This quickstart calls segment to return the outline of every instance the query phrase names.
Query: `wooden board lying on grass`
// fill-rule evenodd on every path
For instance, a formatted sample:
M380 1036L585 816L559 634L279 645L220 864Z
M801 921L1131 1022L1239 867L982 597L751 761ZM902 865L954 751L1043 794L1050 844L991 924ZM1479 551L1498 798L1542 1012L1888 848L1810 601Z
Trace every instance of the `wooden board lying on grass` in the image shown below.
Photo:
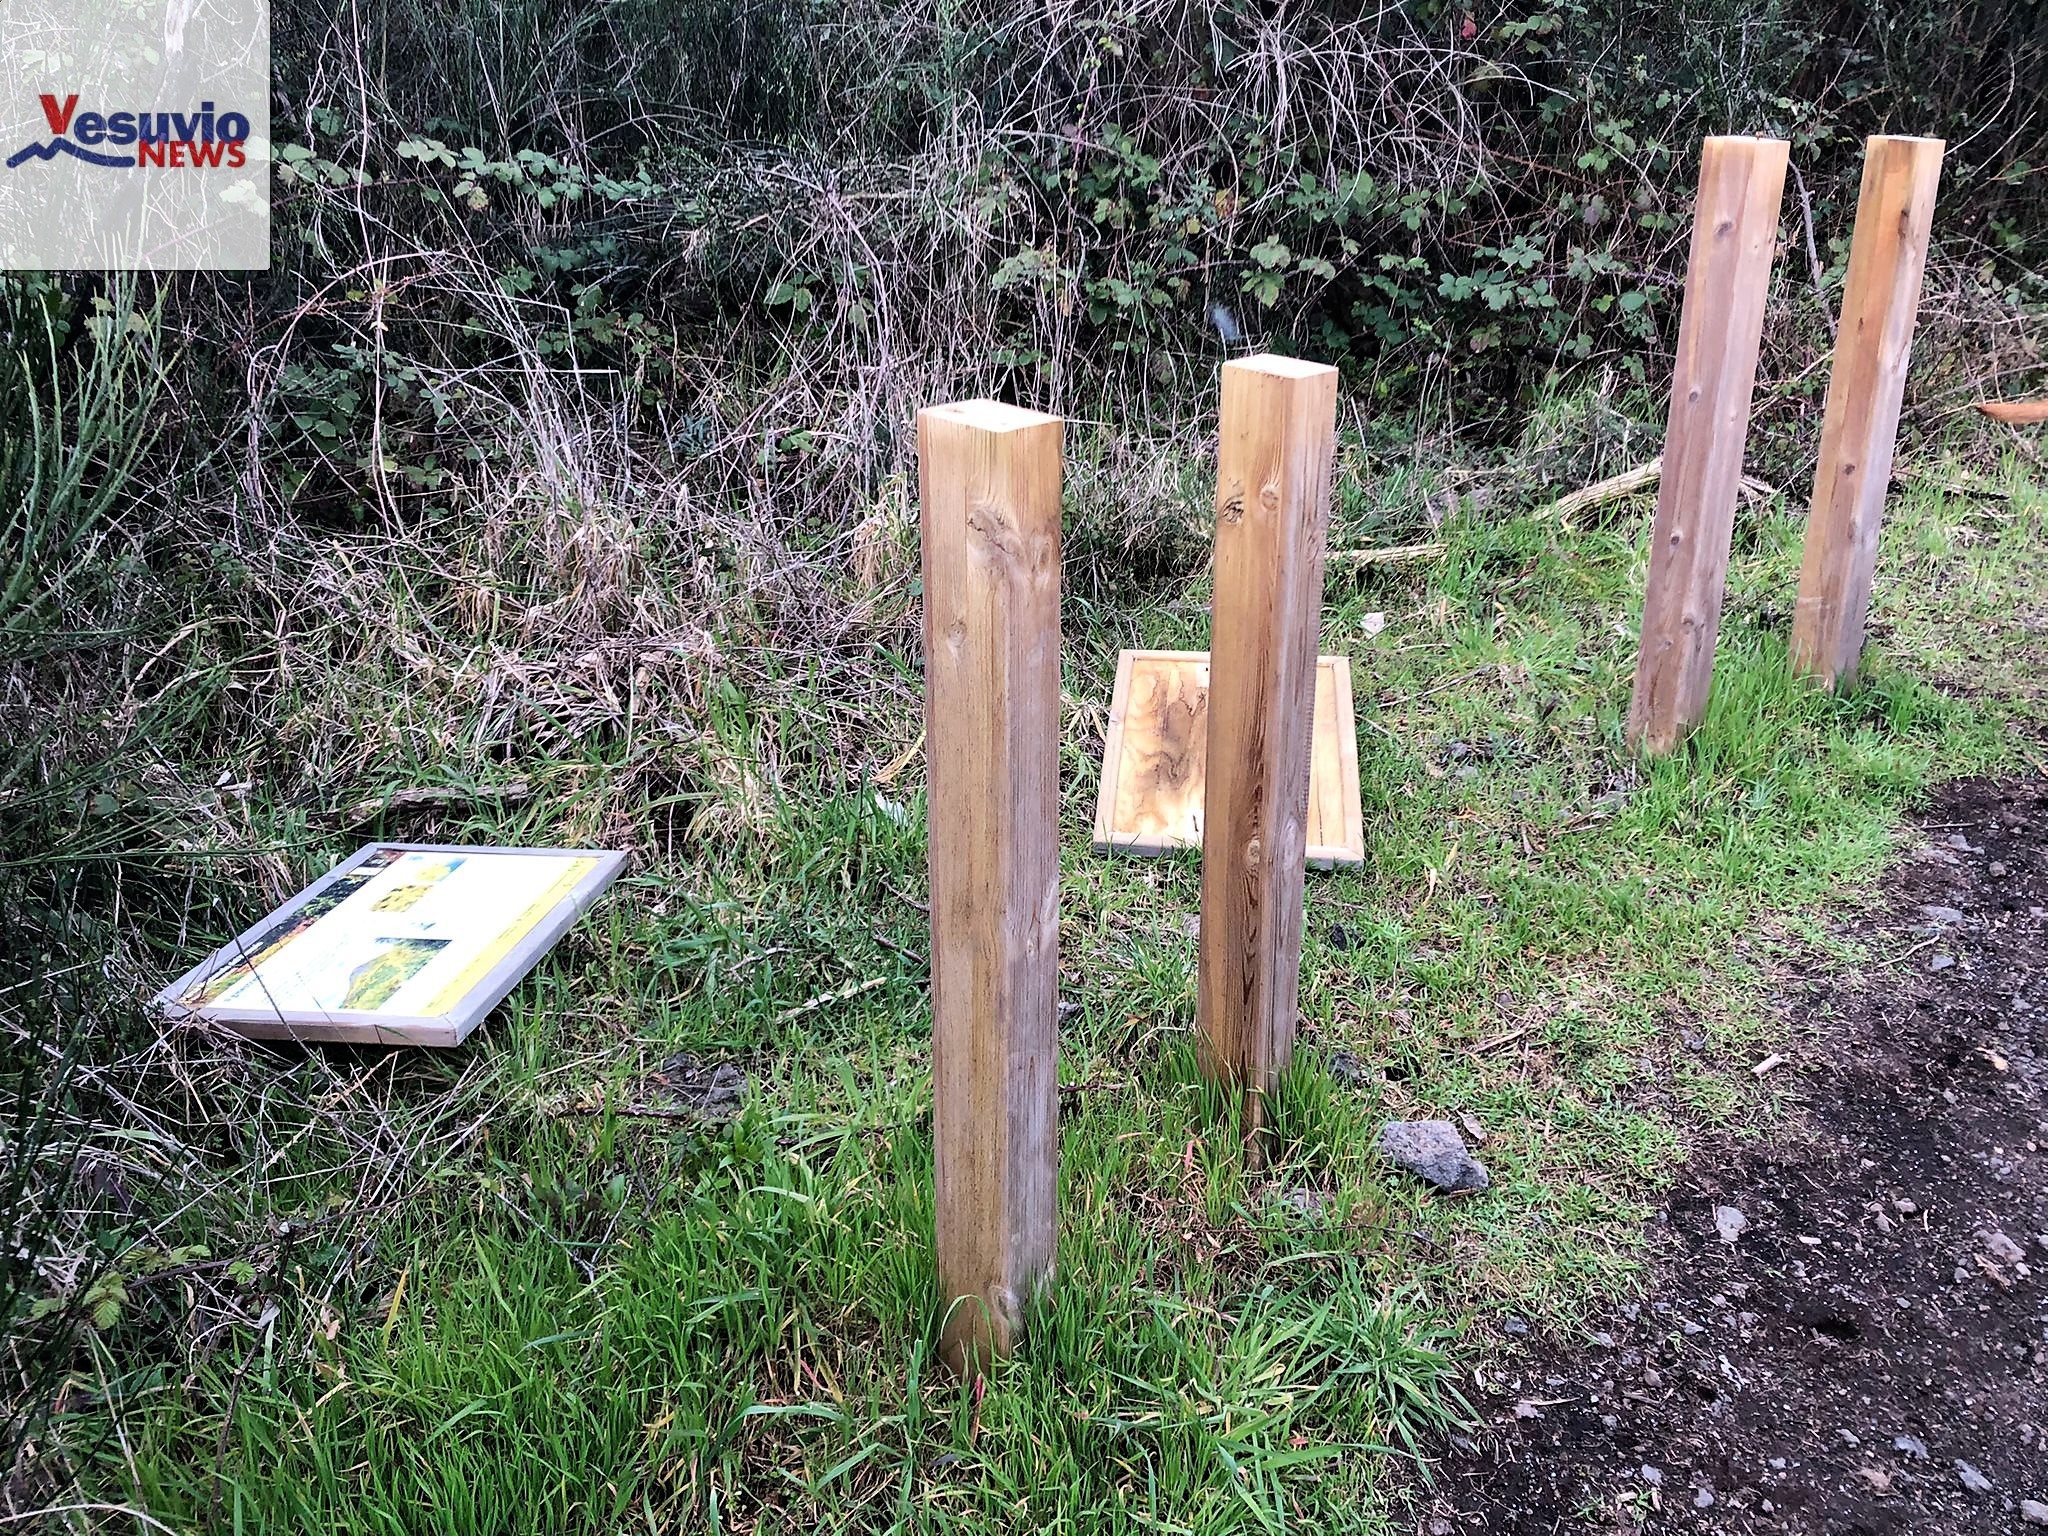
M1120 655L1107 736L1093 841L1095 851L1151 856L1200 846L1208 732L1209 655L1198 651L1125 650ZM1306 860L1318 868L1362 865L1364 849L1356 735L1348 659L1341 656L1318 657Z

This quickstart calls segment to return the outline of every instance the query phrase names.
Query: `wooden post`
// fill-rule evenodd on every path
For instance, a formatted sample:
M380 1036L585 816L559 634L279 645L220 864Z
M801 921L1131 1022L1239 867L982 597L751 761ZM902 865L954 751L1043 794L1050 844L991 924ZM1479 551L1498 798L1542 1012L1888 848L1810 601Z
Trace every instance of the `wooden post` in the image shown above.
M1831 372L1790 648L1792 668L1835 687L1852 683L1857 673L1936 192L1944 146L1940 139L1878 136L1868 139L1838 335Z
M1317 645L1333 456L1337 371L1332 367L1262 355L1223 366L1204 812L1198 1003L1204 1069L1210 1076L1245 1092L1247 1131L1266 1123L1266 1100L1292 1056L1296 1024Z
M1667 753L1704 716L1709 690L1788 150L1785 140L1717 136L1706 140L1681 318L1634 689L1627 727L1628 740L1649 754Z
M1050 1281L1055 1253L1057 1157L1057 994L1061 472L1062 420L989 400L926 408L918 418L924 588L937 1271L947 1313L941 1349L963 1375L1011 1352L1031 1294Z

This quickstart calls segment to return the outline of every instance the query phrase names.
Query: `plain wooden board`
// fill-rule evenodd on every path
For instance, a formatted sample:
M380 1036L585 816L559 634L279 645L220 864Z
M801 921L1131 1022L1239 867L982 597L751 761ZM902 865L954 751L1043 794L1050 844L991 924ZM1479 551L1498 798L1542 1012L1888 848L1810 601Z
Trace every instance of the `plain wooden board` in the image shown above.
M1207 744L1208 652L1127 650L1120 654L1098 795L1093 844L1097 852L1153 856L1200 847ZM1306 862L1317 868L1363 865L1365 854L1349 659L1341 656L1318 657L1308 808Z
M1634 685L1627 725L1628 740L1649 754L1667 753L1703 717L1710 692L1716 643L1787 159L1786 141L1737 136L1706 139L1682 307Z
M945 1316L940 1349L953 1368L968 1373L1013 1349L1033 1292L1049 1281L1056 1251L1059 848L1061 419L986 400L924 409L917 421L924 589L933 1059L936 1263Z
M1857 675L1879 547L1879 540L1944 147L1940 139L1874 136L1867 143L1838 334L1827 391L1820 447L1789 649L1792 668L1832 686L1847 686Z
M248 1039L400 1046L451 1047L460 1045L622 872L629 855L616 851L577 849L513 849L481 846L381 842L369 844L165 988L153 1002L169 1018L206 1020ZM379 850L475 855L517 853L539 857L594 858L600 863L445 1016L410 1017L370 1011L338 1010L318 1014L207 1005L191 1008L177 1001L196 983L249 953L280 920L290 917Z
M1336 369L1295 359L1265 356L1229 362L1221 371L1216 530L1204 795L1201 912L1197 962L1197 1012L1202 1069L1210 1079L1241 1095L1243 1130L1255 1134L1267 1120L1267 1102L1291 1060L1296 1032L1318 635L1335 435Z

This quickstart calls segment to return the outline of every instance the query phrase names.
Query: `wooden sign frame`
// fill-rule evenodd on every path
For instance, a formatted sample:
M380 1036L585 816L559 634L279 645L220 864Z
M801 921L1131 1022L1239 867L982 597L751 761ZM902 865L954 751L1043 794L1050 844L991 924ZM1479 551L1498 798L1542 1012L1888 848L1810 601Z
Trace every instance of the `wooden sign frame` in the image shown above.
M1125 650L1120 653L1106 739L1093 834L1095 852L1153 857L1201 847L1201 808L1205 797L1207 737L1207 651ZM1315 714L1312 736L1307 863L1321 869L1363 866L1365 856L1355 719L1348 657L1318 656ZM1142 827L1131 825L1130 806L1146 793L1135 781L1147 772L1148 762L1169 780L1173 805ZM1175 715L1165 728L1143 725L1147 709ZM1148 752L1138 744L1140 735L1164 744ZM1140 724L1132 728L1133 699L1138 701Z

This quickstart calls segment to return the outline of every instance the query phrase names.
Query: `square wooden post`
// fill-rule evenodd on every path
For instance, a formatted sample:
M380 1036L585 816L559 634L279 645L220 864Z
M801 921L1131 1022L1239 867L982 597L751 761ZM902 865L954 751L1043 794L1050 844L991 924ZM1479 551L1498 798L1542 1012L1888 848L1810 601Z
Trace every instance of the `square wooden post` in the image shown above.
M1713 664L1788 150L1785 140L1718 136L1706 139L1680 326L1633 695L1626 729L1630 743L1651 754L1667 753L1705 715Z
M1222 375L1198 976L1199 1023L1205 1072L1246 1093L1246 1129L1266 1123L1266 1100L1291 1059L1297 1015L1315 673L1334 446L1337 370L1273 355L1228 362Z
M1062 420L997 402L976 401L928 408L917 417L924 588L937 1271L947 1315L941 1349L963 1374L1011 1351L1030 1295L1051 1280L1055 1251L1057 1174L1058 810Z
M1944 146L1940 139L1875 135L1868 141L1824 420L1790 646L1792 668L1835 687L1851 684L1858 670L1899 417Z

